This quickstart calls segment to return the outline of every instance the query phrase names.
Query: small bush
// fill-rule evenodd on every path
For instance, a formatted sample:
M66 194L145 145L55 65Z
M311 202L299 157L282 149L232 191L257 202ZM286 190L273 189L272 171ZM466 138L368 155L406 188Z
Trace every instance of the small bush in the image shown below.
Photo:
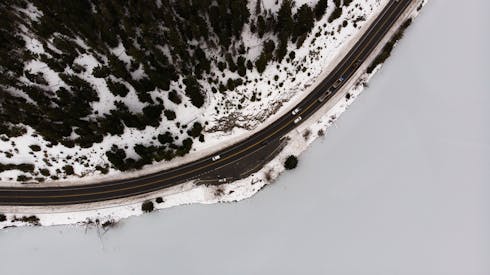
M271 182L273 179L272 175L273 171L274 170L270 170L266 171L264 175L265 179L267 182Z
M97 78L104 78L110 75L110 69L108 67L104 66L98 66L93 69L92 75Z
M39 145L33 144L28 147L31 149L31 150L36 152L41 151L41 147Z
M50 176L50 171L48 169L42 168L44 169L39 169L40 174L44 176Z
M158 140L161 144L165 144L172 143L174 140L171 133L167 131L163 134L159 134L157 138L158 138Z
M109 80L107 80L107 86L110 91L113 95L118 96L124 97L129 93L129 89L122 83Z
M202 125L198 122L195 122L193 125L192 129L191 129L187 131L188 135L194 137L198 137L200 136L203 129Z
M25 175L18 175L17 177L17 181L22 182L28 181L32 179L33 178Z
M104 167L100 165L97 165L95 168L96 170L101 172L103 174L107 174L109 171L107 167Z
M153 211L154 209L154 205L152 201L147 201L143 202L143 203L141 208L143 212L148 213Z
M176 113L174 111L170 110L166 110L165 109L164 114L168 121L169 120L174 120L176 117Z
M68 175L72 175L74 174L74 170L73 166L69 165L67 165L63 166L63 168L64 172Z
M307 129L303 134L303 138L306 140L308 140L308 138L309 138L311 134L311 130Z
M104 229L108 229L116 226L117 222L113 219L109 219L111 220L108 220L101 224L102 228Z
M171 90L173 91L169 92L168 96L169 100L178 105L179 104L182 102L181 98L177 93L175 90Z
M29 216L23 216L19 218L14 216L15 217L11 220L14 222L18 222L18 221L22 222L27 223L38 226L40 225L40 220L37 216L33 215Z
M286 160L284 164L284 167L288 170L289 170L293 169L297 167L298 161L297 157L293 155L290 155Z
M0 214L0 222L2 222L6 221L6 215L2 214Z

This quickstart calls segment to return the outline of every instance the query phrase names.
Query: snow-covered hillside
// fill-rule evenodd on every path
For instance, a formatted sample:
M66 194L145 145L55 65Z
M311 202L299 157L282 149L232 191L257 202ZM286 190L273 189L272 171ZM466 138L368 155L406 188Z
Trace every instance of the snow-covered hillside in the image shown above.
M245 75L228 65L221 69L213 62L206 76L197 80L204 94L204 104L199 108L185 95L188 84L184 75L177 75L176 80L171 80L168 89L172 96L157 89L147 92L152 101L163 106L163 112L156 112L159 122L142 128L124 127L119 134L109 134L85 149L79 144L56 143L49 141L29 125L21 125L27 131L20 136L12 137L2 136L0 144L0 181L4 184L15 184L20 181L48 183L62 181L71 184L91 181L95 177L123 177L128 173L113 168L106 152L116 149L124 151L125 159L139 160L143 153L137 151L138 145L145 150L157 150L166 132L171 133L176 144L182 144L187 135L192 138L192 131L197 130L189 152L168 160L158 159L143 167L141 173L162 169L195 159L237 141L266 126L282 113L286 112L306 95L316 81L329 72L336 61L355 39L360 29L382 9L388 0L353 0L345 6L336 6L335 1L328 1L326 13L313 27L304 38L304 42L299 47L290 40L287 45L287 55L281 60L271 60L261 73L254 69L248 70ZM87 118L111 114L118 104L123 104L133 113L144 113L144 108L153 104L139 100L138 92L128 83L116 78L105 79L95 76L104 62L103 58L92 52L89 47L81 38L75 42L88 51L79 54L73 61L74 66L65 69L64 74L75 74L96 90L97 99L90 103L93 112ZM257 1L248 1L248 8L251 12L250 23L246 23L236 42L244 51L235 55L254 62L260 59L267 41L273 41L275 45L281 44L275 32L265 33L261 38L250 30L256 19ZM42 75L45 83L39 84L54 89L66 88L70 86L63 77L44 62L35 58L24 65L24 71L29 72L29 78L24 76L23 81L31 83L36 81L36 76ZM22 36L29 52L37 57L47 53L47 46L53 52L60 51L52 43L43 44L24 27ZM124 64L132 64L133 57L123 43L109 50ZM274 15L279 11L282 1L261 1L261 15ZM35 6L30 4L20 11L29 17L33 25L45 15ZM203 48L209 60L226 61L223 52L218 48ZM298 0L292 8L293 15L304 3L314 8L318 0ZM143 79L145 75L142 65L131 71L131 77L136 80ZM125 94L116 94L110 89L110 81L124 85ZM28 94L10 87L8 92L25 98L27 102L33 101ZM75 140L81 135L74 130L68 138ZM335 20L332 15L337 8L343 12ZM193 41L196 47L205 46L199 41ZM84 68L76 72L73 67ZM170 51L162 48L162 52Z

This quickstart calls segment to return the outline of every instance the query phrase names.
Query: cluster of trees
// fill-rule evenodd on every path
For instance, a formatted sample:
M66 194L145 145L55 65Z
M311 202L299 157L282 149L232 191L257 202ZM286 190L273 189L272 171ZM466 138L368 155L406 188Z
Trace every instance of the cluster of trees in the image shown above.
M313 27L315 19L320 19L326 12L328 0L319 0L313 8L305 4L295 9L293 0L283 0L277 13L262 9L262 1L258 0L252 13L247 7L247 1L239 0L144 0L140 1L120 0L97 1L93 0L66 1L62 0L5 0L0 3L0 87L0 133L11 137L25 134L24 124L31 126L42 136L53 144L60 143L70 147L77 145L87 148L100 141L107 135L121 135L126 127L142 129L148 126L160 126L163 115L169 120L175 119L175 112L164 108L162 100L156 100L149 93L156 90L164 94L175 104L183 102L179 91L169 91L170 83L183 75L185 88L182 92L197 109L204 105L206 94L199 82L207 77L213 92L233 90L243 83L242 79L217 79L209 76L213 64L223 71L227 69L243 77L251 70L263 72L271 61L281 61L288 53L288 42L294 42L299 48ZM194 137L203 140L201 125L195 125L187 132L188 138L176 146L165 133L159 140L165 142L160 146L147 147L139 144L137 152L142 159L136 160L127 159L120 148L114 148L106 154L117 169L134 169L155 160L168 159L185 154L190 150ZM131 112L123 102L116 102L109 114L97 114L91 106L100 99L94 86L81 76L87 70L75 61L82 54L91 54L101 65L93 69L92 75L105 81L110 92L118 97L125 97L133 89L140 100L148 105L139 113ZM277 46L272 38L264 41L263 51L257 60L247 60L245 47L239 41L245 24L250 24L251 31L261 38L266 34L277 36ZM25 64L32 60L40 60L57 72L67 87L49 86L45 75L24 70ZM26 49L26 44L20 34L21 24L43 45L44 53L35 54ZM26 9L31 3L44 15L33 21L19 10ZM123 45L130 62L122 60L111 50ZM222 53L222 58L211 59L203 44ZM19 90L29 96L30 100L15 94ZM341 9L341 0L335 0L335 5ZM352 1L344 0L344 5ZM133 76L140 71L139 77Z
M158 88L163 92L168 91L171 80L176 80L179 74L187 75L187 85L185 93L196 107L201 107L205 101L198 80L203 72L209 72L211 64L202 48L191 49L188 45L192 39L209 39L210 28L207 24L210 12L218 12L219 16L226 15L228 19L213 23L215 29L225 28L230 34L218 33L221 46L225 47L230 43L223 40L227 35L229 41L241 33L241 29L249 17L248 9L238 1L162 1L161 6L154 1L68 1L56 0L49 2L38 0L26 1L8 0L0 3L0 93L0 133L9 136L19 136L26 132L21 125L30 125L43 137L54 144L60 143L70 147L77 145L89 147L103 139L106 134L121 135L125 127L143 129L148 126L159 126L162 112L170 120L175 119L175 113L164 108L162 102L155 102L148 93ZM94 87L80 76L86 70L73 61L83 53L91 53L102 65L93 69L93 77L104 79L111 93L124 98L132 88L136 91L139 100L148 104L141 113L133 113L123 102L117 102L109 114L95 116L91 105L100 99ZM35 74L24 70L24 64L35 59L41 60L57 73L68 87L49 87L42 73ZM19 34L19 24L24 24L43 45L45 53L36 56L26 49L24 40ZM30 22L17 8L27 8L29 2L44 14L39 20ZM121 42L131 58L131 64L125 63L111 52L111 48L117 47ZM176 152L159 153L168 159L177 154L184 154L193 142L186 141L184 146L174 148ZM182 99L175 90L167 94L174 103L180 104ZM144 71L145 78L134 79L131 74L142 67ZM170 63L168 58L159 47L169 47L174 62ZM15 88L30 96L31 101L12 93ZM31 83L20 82L20 77L26 77ZM66 68L71 68L76 74L65 73ZM78 43L76 39L82 39L88 48ZM77 133L77 139L70 138L73 132ZM56 49L48 47L49 40Z
M33 172L34 170L34 165L25 163L26 164L1 164L0 162L0 172L6 171L9 170L19 170L25 172Z
M177 156L182 156L188 153L192 147L193 139L189 138L183 140L182 145L177 145L172 142L164 145L156 146L152 145L148 146L141 144L134 145L135 152L139 155L139 159L135 159L127 157L125 150L115 145L110 149L112 150L105 152L108 159L115 168L122 171L139 169L145 165L150 164L154 161L170 160Z
M301 47L308 34L314 26L315 19L320 20L325 14L328 4L328 0L319 0L314 7L304 4L297 8L296 12L293 14L293 8L294 2L291 0L283 0L276 16L268 11L262 11L261 6L261 0L257 0L255 11L257 16L255 21L251 21L251 31L261 37L266 33L272 32L277 35L278 41L277 45L271 40L264 41L263 50L260 56L255 62L256 69L260 72L264 71L270 61L281 61L287 55L288 45L289 41L296 44L297 48Z
M161 145L156 146L154 145L148 146L141 144L136 144L134 147L134 151L139 155L139 159L128 158L124 149L120 148L115 145L106 154L109 160L114 167L122 171L127 170L138 169L147 164L151 164L153 161L170 160L176 156L182 156L186 154L191 150L193 142L193 138L198 138L202 139L204 138L202 134L203 127L199 122L195 122L192 127L192 128L187 131L189 138L184 139L180 145L176 144L178 137L174 137L169 131L159 134L157 138Z
M379 53L368 67L367 70L368 73L372 73L376 67L380 64L384 63L389 56L390 56L393 49L397 41L401 39L403 36L404 31L409 27L412 22L412 21L411 17L404 22L383 48L380 53Z

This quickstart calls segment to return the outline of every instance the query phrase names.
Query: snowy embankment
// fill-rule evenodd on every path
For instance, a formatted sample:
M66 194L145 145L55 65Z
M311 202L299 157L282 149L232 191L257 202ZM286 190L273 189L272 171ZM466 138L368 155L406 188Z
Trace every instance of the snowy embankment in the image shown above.
M397 29L394 27L359 71L346 85L343 91L339 92L333 100L297 129L288 135L289 141L283 151L259 171L244 179L219 186L207 186L201 185L197 186L191 182L140 197L112 202L111 207L104 203L81 206L71 206L59 208L40 208L36 209L19 207L11 208L3 212L14 213L0 217L6 220L0 223L0 228L28 225L41 225L48 226L52 225L69 224L95 225L105 227L109 227L118 221L125 218L143 213L141 201L151 202L155 209L162 209L184 204L198 203L207 204L222 202L234 202L248 198L269 184L274 182L284 170L283 161L290 155L298 155L305 151L310 144L319 137L324 137L329 127L335 124L335 120L348 108L364 89L367 83L380 68L381 64L370 74L364 73L368 64L376 55ZM414 4L397 23L402 23L407 19L416 17L427 0L421 0Z

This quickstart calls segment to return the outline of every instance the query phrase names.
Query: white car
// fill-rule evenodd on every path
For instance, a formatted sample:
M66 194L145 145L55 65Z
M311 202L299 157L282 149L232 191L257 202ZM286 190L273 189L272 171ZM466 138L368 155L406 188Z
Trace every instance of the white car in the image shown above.
M298 117L294 120L294 123L296 124L302 120L302 117L300 116Z
M212 157L212 161L216 161L220 159L222 157L219 155L214 156Z
M227 178L220 178L219 180L218 178L218 183L223 183L227 182Z
M295 115L299 113L301 109L299 108L294 109L291 113L293 115Z

